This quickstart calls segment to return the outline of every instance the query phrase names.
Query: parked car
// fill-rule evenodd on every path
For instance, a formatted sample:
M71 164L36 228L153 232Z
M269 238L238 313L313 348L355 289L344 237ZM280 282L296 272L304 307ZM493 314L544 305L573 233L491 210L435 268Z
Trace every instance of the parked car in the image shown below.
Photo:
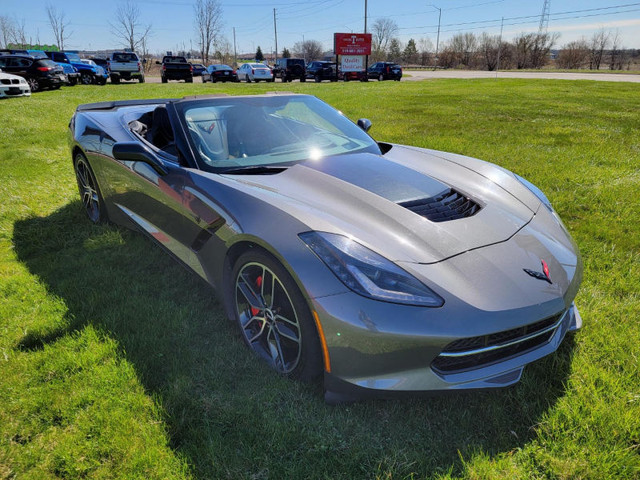
M112 83L116 84L123 80L137 80L141 83L144 83L145 79L143 66L137 54L133 52L126 52L112 52L107 61L109 75Z
M36 92L45 88L58 88L67 82L67 78L61 67L54 62L48 59L37 59L29 55L4 55L0 57L0 67L4 72L19 76L25 79L30 88L31 92Z
M0 69L0 98L24 96L31 96L31 91L27 81L23 77L6 73Z
M55 62L62 68L64 73L67 77L66 85L70 86L74 86L79 83L80 79L80 75L78 71L75 67L68 63L63 63ZM29 55L33 56L35 58L42 58L46 59L49 58L43 50L33 50L29 49L31 50L27 50Z
M401 66L395 63L391 62L377 62L369 67L367 73L369 79L376 79L380 81L387 80L394 80L399 81L402 77L402 70Z
M306 71L305 62L303 59L289 58L279 58L276 63L273 69L273 78L280 78L284 82L289 82L297 78L302 82L306 82Z
M193 76L202 76L202 75L207 68L204 64L196 63L192 63L193 72Z
M335 62L321 61L311 61L306 67L306 78L315 80L318 83L324 80L329 80L333 82L337 81L339 78L339 70L337 65Z
M162 62L155 62L162 65L161 78L162 83L166 83L170 80L183 80L188 83L193 83L193 68L191 64L187 62L186 58L182 56L164 56Z
M255 355L283 375L308 381L324 374L325 400L332 403L369 395L505 387L518 382L526 365L556 351L568 332L581 328L582 321L573 302L582 280L582 264L577 247L544 193L523 178L491 163L455 154L376 141L367 134L372 122L361 118L356 124L314 96L278 93L269 95L114 101L79 106L69 125L69 146L83 207L92 222L108 220L141 231L217 289L221 310L236 323L240 336Z
M364 82L368 81L368 76L366 70L362 70L360 71L352 71L342 72L341 77L345 82L352 81L359 81Z
M267 65L260 63L244 63L237 71L239 81L245 80L247 83L263 81L269 82L273 82L274 78L271 69Z
M109 74L109 71L108 60L103 58L95 57L91 57L91 61L92 59L96 64L104 69L107 74Z
M221 64L216 64L214 65L209 65L201 75L202 83L210 82L214 83L219 82L237 82L239 81L237 73L233 68L227 65Z
M105 70L95 64L91 65L83 62L77 52L64 52L44 51L49 58L58 63L67 63L72 65L77 69L80 74L80 82L85 85L95 84L98 85L103 85L107 83L108 76Z

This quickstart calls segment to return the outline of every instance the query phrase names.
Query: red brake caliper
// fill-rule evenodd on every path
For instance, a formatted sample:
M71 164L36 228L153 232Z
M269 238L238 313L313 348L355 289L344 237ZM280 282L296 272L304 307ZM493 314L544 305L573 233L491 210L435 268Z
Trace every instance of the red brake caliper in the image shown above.
M261 310L255 307L251 307L251 312L252 316L256 316L260 311ZM258 276L256 280L256 286L259 288L261 288L262 284L262 276Z

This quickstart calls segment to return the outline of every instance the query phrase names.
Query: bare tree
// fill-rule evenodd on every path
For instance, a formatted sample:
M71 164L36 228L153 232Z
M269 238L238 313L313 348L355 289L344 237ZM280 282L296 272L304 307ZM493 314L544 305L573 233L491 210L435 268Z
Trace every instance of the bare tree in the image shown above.
M397 34L399 29L397 23L393 20L389 18L378 18L374 23L371 30L374 55L380 56L382 54L386 53L388 44Z
M585 39L574 41L563 46L558 56L556 63L560 68L573 69L578 69L585 66L589 60L590 54L590 49Z
M547 63L550 51L552 47L560 36L556 33L523 33L516 37L514 41L515 60L518 69L529 68L540 68Z
M323 50L322 43L316 40L307 40L303 42L296 42L292 49L295 56L303 58L307 62L320 59L323 57Z
M8 48L9 44L13 40L15 24L14 20L10 17L6 15L0 15L0 45L4 48Z
M419 52L420 62L421 65L432 65L431 55L434 50L433 44L430 39L426 38L422 38L418 40L417 48Z
M482 58L484 66L487 70L492 71L496 70L498 63L498 56L500 52L500 37L496 35L490 35L483 31L479 41L479 48Z
M601 29L592 35L590 42L590 69L595 70L599 70L605 51L609 43L611 34L603 29Z
M203 62L208 63L210 54L213 47L216 44L221 32L223 24L222 19L222 8L217 0L196 0L194 6L195 22L198 38L198 42Z
M19 46L19 48L27 48L26 29L25 24L25 20L24 18L20 20L14 20L11 38L11 42Z
M64 43L70 36L70 32L67 32L68 22L65 22L65 15L63 11L59 11L53 4L47 4L46 9L49 21L55 37L57 46L58 46L59 50L64 50Z
M617 28L615 32L611 38L611 44L609 60L609 70L621 70L624 61L623 57L623 53L621 45L621 40L619 31Z
M144 42L146 46L147 39L151 33L151 24L143 25L140 20L141 13L137 5L131 0L126 0L125 2L118 4L115 15L115 20L111 25L113 35L117 37L124 45L134 51Z

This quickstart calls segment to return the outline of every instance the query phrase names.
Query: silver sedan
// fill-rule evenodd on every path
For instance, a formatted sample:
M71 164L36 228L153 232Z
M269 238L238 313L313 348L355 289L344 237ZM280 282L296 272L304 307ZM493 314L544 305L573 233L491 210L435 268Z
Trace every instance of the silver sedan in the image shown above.
M273 77L271 69L266 65L259 63L245 63L237 69L239 81L246 81L247 83L263 81L269 82L273 82Z

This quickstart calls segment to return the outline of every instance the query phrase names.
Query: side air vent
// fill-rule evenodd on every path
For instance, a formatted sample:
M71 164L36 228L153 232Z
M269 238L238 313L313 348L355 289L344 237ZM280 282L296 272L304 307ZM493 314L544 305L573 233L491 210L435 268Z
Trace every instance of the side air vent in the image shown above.
M451 189L434 197L403 202L399 204L415 213L424 217L433 222L440 222L459 219L472 216L477 213L481 209L480 205L472 200L453 189Z

